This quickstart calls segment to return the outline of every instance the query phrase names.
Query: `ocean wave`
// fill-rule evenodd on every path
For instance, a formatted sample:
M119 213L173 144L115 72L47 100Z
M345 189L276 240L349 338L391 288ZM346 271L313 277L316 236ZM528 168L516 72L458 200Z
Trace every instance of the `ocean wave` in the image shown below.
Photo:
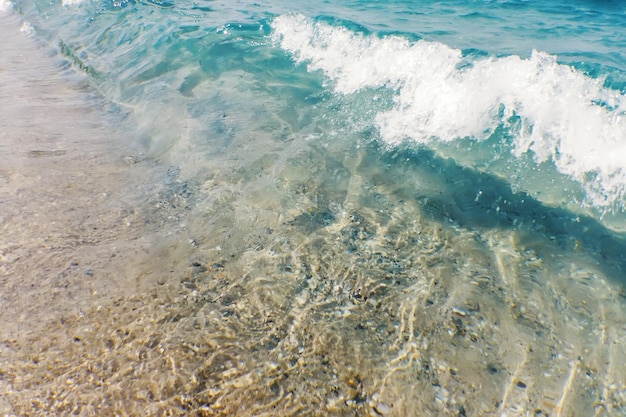
M309 71L321 70L332 82L333 89L337 94L350 95L358 91L384 87L394 91L394 106L378 113L375 119L382 141L394 146L403 143L431 144L452 142L468 138L484 142L500 130L508 131L506 152L518 159L530 155L536 164L550 163L561 173L576 181L585 191L584 203L605 211L623 211L626 193L626 100L623 92L605 86L603 76L591 77L570 66L559 63L555 56L535 50L527 59L517 56L469 56L442 43L410 40L402 36L381 36L356 33L342 26L331 25L299 15L283 15L273 19L273 39L299 63L306 62Z

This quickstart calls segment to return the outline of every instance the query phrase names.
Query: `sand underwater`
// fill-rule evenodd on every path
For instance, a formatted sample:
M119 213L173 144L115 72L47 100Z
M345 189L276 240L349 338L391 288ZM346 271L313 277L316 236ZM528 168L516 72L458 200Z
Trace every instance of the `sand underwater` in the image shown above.
M234 134L220 156L207 161L190 155L186 171L163 155L148 154L133 138L134 127L131 112L104 98L58 50L20 33L19 15L0 16L5 33L0 39L0 315L0 414L20 416L76 415L85 416L604 416L626 415L626 292L623 279L625 241L591 218L548 207L528 196L519 196L495 177L472 172L426 149L380 150L375 142L364 144L294 140L259 129L260 134ZM486 190L483 205L474 205L477 187ZM497 194L506 198L502 210L491 210ZM233 80L223 79L218 88L233 92ZM191 148L192 138L185 138L175 146ZM227 130L231 111L219 117ZM267 115L275 131L281 122Z

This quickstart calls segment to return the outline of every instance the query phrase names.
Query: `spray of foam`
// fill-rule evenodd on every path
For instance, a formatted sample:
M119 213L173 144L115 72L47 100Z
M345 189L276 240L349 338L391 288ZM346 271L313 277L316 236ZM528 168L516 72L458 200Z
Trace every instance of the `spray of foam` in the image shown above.
M512 151L518 155L531 151L537 163L551 160L561 173L571 176L585 187L590 203L599 208L623 207L626 194L626 96L602 87L602 80L590 78L565 65L558 64L552 55L534 51L527 60L516 56L486 58L467 62L460 51L439 43L423 41L411 42L399 36L380 37L357 34L346 29L313 21L301 15L277 17L273 22L273 39L299 62L308 62L308 70L322 70L333 82L337 93L349 94L362 89L388 87L397 91L394 108L378 115L376 120L382 139L392 144L407 140L427 143L434 140L449 141L466 137L485 139L499 126L518 120Z

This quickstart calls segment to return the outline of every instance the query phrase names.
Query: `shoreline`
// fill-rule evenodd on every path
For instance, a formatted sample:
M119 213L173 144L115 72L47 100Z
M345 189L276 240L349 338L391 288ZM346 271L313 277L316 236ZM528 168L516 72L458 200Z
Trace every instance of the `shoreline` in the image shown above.
M57 320L64 314L78 314L84 308L126 292L140 284L129 286L126 274L131 273L132 253L150 252L155 233L142 220L139 206L145 199L151 173L124 162L124 156L138 151L124 142L124 115L119 114L92 90L84 76L65 64L63 58L51 48L40 44L19 30L20 17L6 14L0 18L7 33L0 43L3 60L0 75L0 111L3 115L0 138L0 158L2 240L0 248L3 280L2 295L3 307L0 317L4 324L0 329L3 338L17 341L43 330L49 320Z
M9 70L1 71L0 96L18 99L7 103L2 152L2 296L0 362L0 412L9 415L252 415L409 415L417 410L436 415L592 415L626 410L626 353L619 351L625 342L626 308L619 286L597 261L600 254L581 243L580 253L561 245L540 227L503 228L479 206L476 213L459 210L456 222L449 214L464 202L420 198L412 185L419 184L422 192L442 192L445 182L434 158L422 173L416 163L392 164L356 145L281 142L272 131L259 138L254 128L235 132L224 150L233 160L205 160L198 154L188 172L139 157L128 122L91 89L81 74L58 64L64 59L18 36L0 41ZM19 17L8 17L18 33ZM177 156L186 161L185 147Z

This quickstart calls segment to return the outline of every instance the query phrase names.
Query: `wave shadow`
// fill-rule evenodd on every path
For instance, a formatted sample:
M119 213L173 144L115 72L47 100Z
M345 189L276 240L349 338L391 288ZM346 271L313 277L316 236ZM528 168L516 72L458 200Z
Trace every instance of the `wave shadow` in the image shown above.
M605 274L621 284L626 283L626 236L609 229L598 220L592 217L575 213L562 208L548 206L525 192L513 192L509 184L503 179L459 165L452 159L442 157L426 147L388 151L376 145L377 149L371 153L381 156L388 169L412 172L422 178L434 178L435 183L425 187L411 186L408 198L414 198L422 207L425 214L443 223L448 222L464 228L483 230L496 228L517 230L523 240L532 243L538 239L549 240L550 244L563 252L584 253L591 256ZM397 176L402 179L402 173L398 171ZM396 177L392 174L386 178Z

